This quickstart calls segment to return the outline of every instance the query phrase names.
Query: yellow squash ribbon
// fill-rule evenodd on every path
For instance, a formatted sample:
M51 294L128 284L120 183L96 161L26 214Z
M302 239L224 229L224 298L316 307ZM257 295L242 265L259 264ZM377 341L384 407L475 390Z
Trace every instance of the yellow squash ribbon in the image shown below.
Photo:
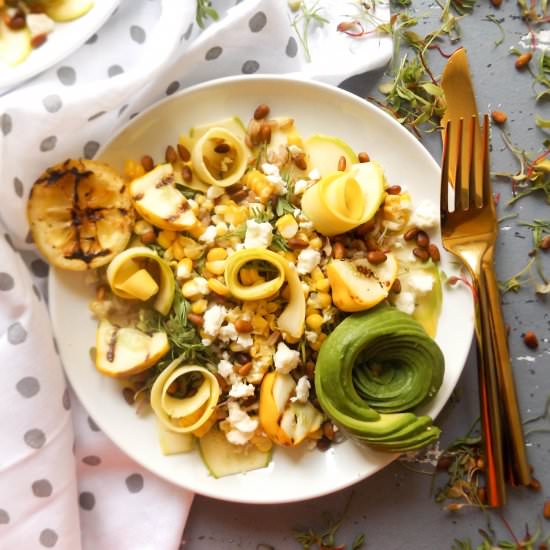
M175 280L170 266L151 249L147 247L134 247L126 250L115 257L110 264L106 273L108 282L114 294L125 299L137 299L145 301L156 295L153 307L163 315L167 315L171 307L175 290ZM145 266L153 261L158 267L158 280Z
M318 183L307 189L302 199L302 208L304 213L313 223L316 230L323 235L330 236L341 234L353 229L366 222L373 217L383 201L384 195L385 180L381 166L374 162L353 165L349 172L334 172L322 178Z
M300 338L303 333L306 305L304 295L299 278L294 265L284 258L272 251L261 248L251 248L238 251L227 259L225 270L225 282L232 295L241 300L248 301L267 299L275 295L286 281L289 288L290 298L286 307L277 320L278 328L293 338ZM243 285L240 280L239 273L242 268L252 261L263 261L273 266L277 271L276 276L265 282L250 286Z
M179 366L181 359L177 359L161 373L152 386L150 398L151 406L159 421L170 431L180 433L194 433L210 421L220 395L219 383L214 375L204 367L195 365ZM202 381L194 394L188 397L179 398L170 394L169 389L181 377L192 373L199 373L202 377Z

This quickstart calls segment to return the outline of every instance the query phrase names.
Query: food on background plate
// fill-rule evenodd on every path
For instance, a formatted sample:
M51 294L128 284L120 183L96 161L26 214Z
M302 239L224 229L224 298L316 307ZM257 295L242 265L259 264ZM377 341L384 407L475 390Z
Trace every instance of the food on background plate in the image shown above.
M15 66L23 62L34 49L38 48L46 42L49 34L55 30L56 23L61 23L71 21L85 15L94 5L94 0L0 0L0 69Z
M433 397L441 385L444 370L443 355L434 340L442 301L437 249L430 241L429 232L439 224L435 206L426 201L413 209L412 197L398 185L388 185L381 165L336 137L319 134L304 139L291 117L269 118L269 108L260 105L247 127L235 117L195 127L166 149L165 158L157 163L148 155L126 161L123 176L94 161L69 161L51 168L34 184L29 203L29 219L36 244L53 265L66 269L91 271L97 298L89 305L97 320L96 369L121 381L124 396L141 411L152 410L158 421L160 449L166 455L192 451L196 440L205 465L215 478L268 466L274 446L325 449L346 436L380 451L402 452L428 445L440 436L430 417L416 415L413 410Z

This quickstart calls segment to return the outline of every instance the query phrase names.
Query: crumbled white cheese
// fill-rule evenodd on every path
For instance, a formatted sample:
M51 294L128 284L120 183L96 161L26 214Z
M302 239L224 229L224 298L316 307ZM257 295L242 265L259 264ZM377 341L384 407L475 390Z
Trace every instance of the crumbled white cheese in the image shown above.
M397 308L398 309L410 315L414 312L415 306L415 294L411 292L402 291L404 292L399 293L396 298L394 303Z
M306 221L300 221L299 223L299 227L307 231L309 230L313 230L314 226L312 221L308 220L304 220Z
M218 198L223 195L225 191L223 188L213 185L212 185L207 189L206 196L209 200L214 200Z
M287 186L285 181L279 176L270 176L266 176L267 180L274 185L276 193L280 195L285 194L287 191Z
M424 294L429 292L433 289L434 279L430 274L418 273L412 273L409 277L407 281L409 286L418 294Z
M236 340L236 344L240 346L243 350L245 349L249 349L253 344L253 340L252 335L248 334L239 334Z
M220 329L227 314L226 308L218 304L214 304L209 308L205 311L203 318L203 329L206 335L214 337L218 335Z
M187 262L182 262L180 261L177 266L176 271L176 275L177 279L186 279L190 277L191 276L192 268Z
M199 237L199 241L204 242L209 242L214 241L217 235L216 227L213 225L209 225L206 229Z
M225 358L219 361L217 367L218 373L225 379L229 379L233 377L234 373L233 364Z
M228 442L234 445L246 445L253 435L253 433L245 433L238 430L233 429L225 433L226 438Z
M315 267L320 263L321 255L319 251L312 248L306 248L300 252L298 257L297 268L298 273L304 275L312 272Z
M253 437L254 433L258 426L258 420L249 416L246 412L242 410L237 402L231 401L228 404L229 415L227 419L232 428L230 431L225 434L228 441L233 444L240 445L244 445Z
M53 31L55 27L55 22L49 17L45 14L40 13L38 14L30 13L26 15L25 20L28 28L31 34L31 39L41 34L47 34Z
M224 342L228 342L230 340L236 340L239 335L233 323L229 323L226 325L221 327L219 331L219 339Z
M262 163L261 168L262 172L267 176L280 176L280 172L278 166L274 164L266 163Z
M315 168L311 171L310 171L308 175L309 179L314 180L318 180L322 177L321 176L317 168Z
M246 223L246 231L244 243L244 248L267 248L271 244L272 238L272 225L268 222L259 223L254 220L248 220Z
M298 219L302 216L302 211L298 208L294 208L293 212L293 216Z
M232 386L229 392L229 396L237 399L241 398L250 397L254 395L255 389L254 385L250 384L240 381L236 381Z
M195 284L198 293L205 295L209 294L210 290L208 286L208 282L205 278L201 277L196 277L192 280Z
M309 392L311 385L309 381L307 376L302 376L298 381L296 385L295 392L295 397L291 397L291 401L295 402L295 401L304 403L308 401L309 396Z
M318 333L314 331L305 331L305 337L307 341L311 343L315 343L318 339Z
M294 188L294 193L295 195L299 195L305 192L305 191L311 184L312 183L304 179L300 179L296 181Z
M298 146L294 144L292 144L288 146L288 150L291 155L293 156L297 156L303 153L302 149Z
M298 351L291 349L283 342L279 342L277 349L274 355L274 363L276 371L287 374L298 366L300 355Z
M412 224L421 229L429 229L435 227L439 222L440 218L440 214L434 203L428 200L425 200L420 203L414 211L411 220Z

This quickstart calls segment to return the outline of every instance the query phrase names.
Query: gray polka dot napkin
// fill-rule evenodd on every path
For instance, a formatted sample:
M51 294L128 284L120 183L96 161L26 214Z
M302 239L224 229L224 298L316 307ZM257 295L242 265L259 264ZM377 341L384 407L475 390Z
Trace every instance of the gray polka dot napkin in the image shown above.
M294 17L284 0L220 0L213 2L221 17L202 32L195 22L195 0L124 0L109 21L74 54L36 78L0 97L0 364L4 374L0 378L0 526L0 549L25 548L136 550L177 548L192 500L192 495L163 481L139 467L108 441L66 386L45 306L48 265L34 254L25 215L26 199L34 181L46 167L70 157L92 158L103 144L124 124L149 105L192 84L228 75L262 73L287 73L336 84L350 76L382 66L391 57L391 40L372 32L358 39L337 31L337 23L357 17L362 1L320 0L319 5L328 24L310 27L309 52L291 24ZM377 0L373 25L389 20L389 5Z

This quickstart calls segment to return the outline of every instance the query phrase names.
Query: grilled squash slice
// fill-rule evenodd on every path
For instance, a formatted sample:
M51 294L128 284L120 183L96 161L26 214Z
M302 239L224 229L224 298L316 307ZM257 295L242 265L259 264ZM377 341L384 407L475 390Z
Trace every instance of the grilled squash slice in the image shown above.
M115 255L124 250L130 238L134 221L134 212L131 199L125 181L111 167L91 160L68 160L63 163L48 168L33 185L28 203L27 213L34 242L40 251L51 264L60 268L76 271L97 268L110 262Z

